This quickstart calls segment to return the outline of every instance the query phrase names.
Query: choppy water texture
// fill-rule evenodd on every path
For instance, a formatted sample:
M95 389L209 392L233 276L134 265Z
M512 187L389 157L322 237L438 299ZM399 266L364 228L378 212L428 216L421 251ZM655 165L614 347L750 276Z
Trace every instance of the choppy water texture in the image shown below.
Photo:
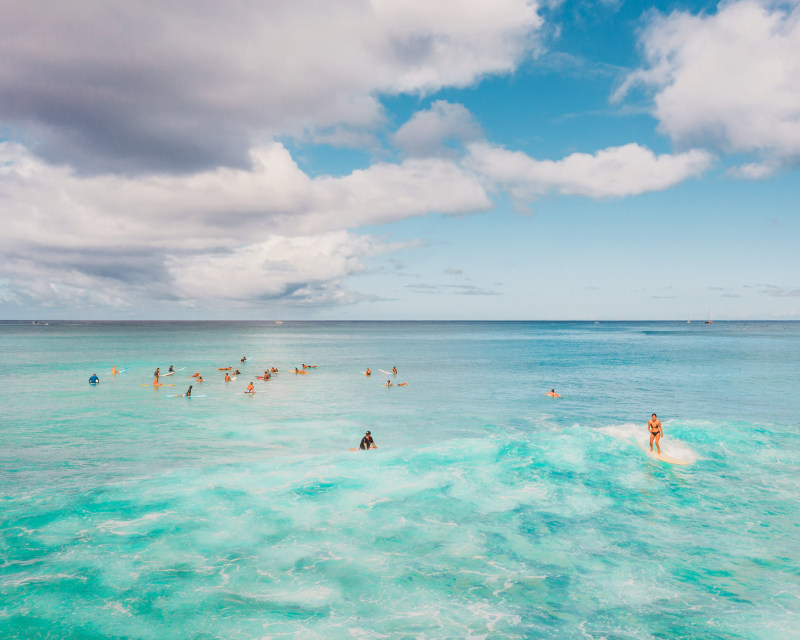
M0 488L0 638L199 638L208 639L303 638L686 638L789 639L800 635L800 511L797 498L797 456L800 449L800 323L295 323L0 324ZM648 459L645 423L654 410L665 423L664 451L695 462L683 468ZM176 387L148 387L155 366L188 367L170 379ZM249 358L237 382L225 383L217 367L236 365L243 354ZM207 378L191 400L167 396L185 391L195 370ZM373 431L378 451L351 452L367 427ZM263 384L254 376L275 363L283 373ZM286 372L302 362L320 365L307 376ZM387 377L409 387L383 389ZM241 393L251 379L257 387L253 397ZM86 383L94 371L102 378L97 388ZM563 394L560 400L543 395L551 387ZM113 364L130 372L109 376ZM400 375L383 375L395 364Z

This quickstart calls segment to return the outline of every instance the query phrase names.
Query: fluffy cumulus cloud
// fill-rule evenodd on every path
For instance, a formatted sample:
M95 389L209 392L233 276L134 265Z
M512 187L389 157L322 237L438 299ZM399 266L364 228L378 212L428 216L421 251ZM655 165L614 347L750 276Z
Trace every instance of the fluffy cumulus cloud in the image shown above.
M593 154L575 153L557 161L535 159L522 152L510 151L498 146L482 143L470 145L470 164L477 172L510 189L519 200L528 200L551 192L600 198L607 197L621 197L665 189L704 172L713 160L708 151L692 150L684 153L656 155L652 151L637 144L632 144L604 149Z
M431 212L464 213L489 208L492 204L476 176L445 159L411 159L399 164L379 163L341 177L310 177L298 167L282 144L272 143L252 152L251 169L222 168L186 175L157 175L134 177L106 174L85 177L68 167L47 164L16 143L0 143L0 217L5 222L0 247L5 259L0 265L0 279L6 280L5 298L41 299L53 304L123 306L138 295L179 301L240 300L267 300L282 296L300 301L354 302L358 297L344 293L337 283L346 276L364 272L362 259L396 248L346 231L361 226L381 224Z
M208 299L219 301L266 300L285 300L316 304L338 304L355 302L361 299L359 295L343 288L338 283L342 278L367 271L363 259L395 248L384 244L369 236L360 236L344 231L338 231L309 236L272 236L261 242L219 254L195 254L188 256L167 256L166 265L173 280L173 287L178 296L185 300Z
M654 114L663 130L681 146L711 146L725 152L757 154L760 161L743 165L738 172L742 177L759 178L766 176L776 167L800 162L800 3L763 0L742 0L721 4L716 13L696 15L679 12L657 16L641 35L647 66L629 76L615 96L620 98L635 85L644 85L655 91Z
M393 137L394 143L406 153L415 156L437 155L448 151L448 143L457 144L478 139L481 135L481 129L470 112L462 105L440 100L433 103L430 109L415 113L410 120L400 127Z
M90 2L66 3L49 0L34 3L0 0L0 120L37 143L40 153L52 161L66 161L88 172L115 170L135 172L194 170L222 165L246 167L250 148L278 134L293 134L315 128L337 127L338 137L348 130L350 143L357 139L358 128L373 126L382 116L378 93L430 92L446 86L466 86L484 74L510 71L536 49L541 22L536 1L390 0L295 0L291 2L162 3Z

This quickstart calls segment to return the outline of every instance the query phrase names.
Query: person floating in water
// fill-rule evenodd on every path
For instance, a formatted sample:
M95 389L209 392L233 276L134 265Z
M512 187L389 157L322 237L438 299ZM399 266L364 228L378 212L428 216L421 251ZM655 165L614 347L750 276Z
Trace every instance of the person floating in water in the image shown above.
M396 366L393 366L392 369L393 374L397 375L397 370Z
M89 379L90 384L98 384L100 381L99 376L98 378L97 374L92 374L92 375Z
M659 441L663 435L663 431L661 423L657 417L656 413L653 413L647 425L650 433L650 451L653 451L653 444L655 440L656 449L659 455L661 454Z
M185 397L191 397L192 390L193 386L191 385L190 385L185 395Z
M376 449L377 447L371 435L371 431L367 430L365 435L360 442L359 449L364 450L372 449Z
M248 386L245 392L246 393L254 393L255 391L254 386L252 381L251 381Z
M550 389L552 390L544 395L546 395L552 397L558 398L562 397L553 390L555 389Z

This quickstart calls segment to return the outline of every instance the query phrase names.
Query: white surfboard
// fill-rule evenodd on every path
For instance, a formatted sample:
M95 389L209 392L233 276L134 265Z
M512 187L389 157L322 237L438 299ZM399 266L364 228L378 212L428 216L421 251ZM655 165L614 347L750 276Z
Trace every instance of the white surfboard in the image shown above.
M668 455L664 453L659 454L654 451L647 451L647 455L652 458L657 460L671 464L680 465L689 465L690 462L683 460L678 459Z

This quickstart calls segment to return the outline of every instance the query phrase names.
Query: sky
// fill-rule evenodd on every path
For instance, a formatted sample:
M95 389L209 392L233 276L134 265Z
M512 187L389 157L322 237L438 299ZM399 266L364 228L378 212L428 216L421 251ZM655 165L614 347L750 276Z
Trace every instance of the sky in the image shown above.
M200 2L0 1L0 319L178 319L707 320L800 320L800 0L667 1L585 0L323 0Z

